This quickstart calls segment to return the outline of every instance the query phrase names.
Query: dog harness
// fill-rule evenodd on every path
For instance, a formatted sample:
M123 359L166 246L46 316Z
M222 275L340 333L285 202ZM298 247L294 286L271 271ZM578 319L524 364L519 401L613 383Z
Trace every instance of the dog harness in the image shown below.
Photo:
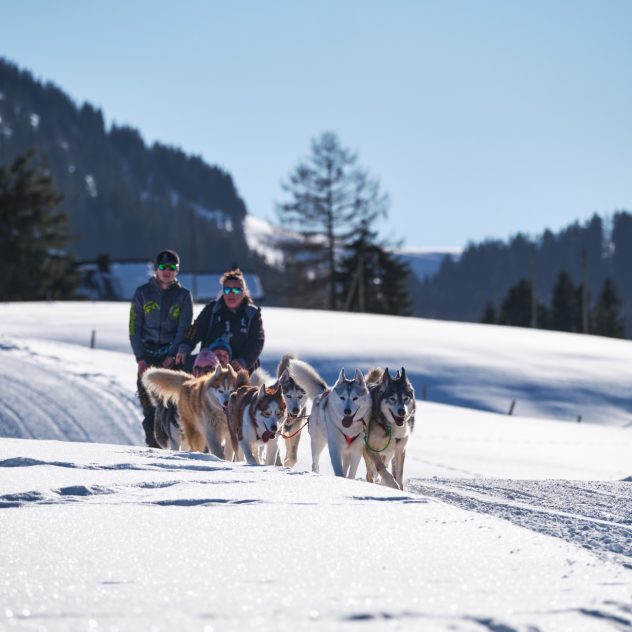
M353 437L350 437L343 433L343 435L345 438L347 445L350 445L356 438L360 436L361 433L358 434Z

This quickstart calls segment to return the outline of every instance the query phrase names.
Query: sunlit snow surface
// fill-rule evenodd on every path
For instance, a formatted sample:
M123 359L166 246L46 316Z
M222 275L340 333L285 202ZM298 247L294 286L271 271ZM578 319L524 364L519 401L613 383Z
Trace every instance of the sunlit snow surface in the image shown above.
M632 630L632 481L632 440L625 383L632 378L630 343L554 333L418 320L266 309L266 367L292 348L332 380L340 366L365 368L374 363L408 367L413 378L429 384L432 365L442 378L428 394L471 389L488 409L500 391L519 400L513 417L430 402L418 402L416 427L406 455L406 493L332 477L326 453L321 460L322 476L310 474L309 434L302 438L296 470L225 463L207 455L141 449L140 410L135 396L135 365L126 337L127 304L0 304L0 434L0 457L0 630L105 630L109 632L179 630L464 630L498 632ZM566 422L525 416L529 396L532 415L555 409ZM580 405L592 423L570 421L569 409ZM92 328L97 331L97 349L88 348Z
M616 561L608 561L578 547L492 517L458 509L417 494L397 492L364 483L276 468L229 464L204 455L111 446L42 441L4 440L0 448L0 512L3 537L1 629L48 630L336 630L616 630L629 620L632 571Z

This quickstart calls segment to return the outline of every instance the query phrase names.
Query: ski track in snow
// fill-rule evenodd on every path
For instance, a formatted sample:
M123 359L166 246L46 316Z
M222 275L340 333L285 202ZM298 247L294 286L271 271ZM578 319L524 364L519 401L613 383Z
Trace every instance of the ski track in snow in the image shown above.
M439 500L462 509L495 516L527 529L562 539L590 550L602 558L617 562L632 569L632 481L607 482L603 481L524 480L486 479L434 479L430 480L412 479L406 481L405 490Z
M16 344L7 344L6 339L0 346L4 359L0 364L0 436L11 438L28 438L135 445L141 443L140 426L140 404L113 380L102 375L86 373L78 374L69 371L67 364L57 358L38 354Z

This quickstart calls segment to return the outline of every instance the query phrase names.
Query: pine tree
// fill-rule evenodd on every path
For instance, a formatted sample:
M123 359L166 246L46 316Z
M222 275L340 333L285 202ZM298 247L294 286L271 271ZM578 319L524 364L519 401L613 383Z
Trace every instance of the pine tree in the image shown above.
M550 318L550 328L557 331L564 331L568 332L577 331L577 314L576 289L568 272L560 271L553 289Z
M591 333L602 336L617 338L625 338L625 322L620 313L623 303L611 277L606 277L604 284L596 303L593 311L592 318L593 324Z
M337 276L340 293L340 306L349 311L408 316L412 314L412 304L410 299L409 282L411 271L409 264L399 261L397 257L376 242L377 234L364 229L359 237L349 247L349 255L341 259Z
M359 236L362 230L366 230L379 215L386 215L388 197L380 192L378 182L369 178L368 173L356 166L358 156L342 146L336 134L328 132L312 142L312 151L308 161L298 165L282 188L292 196L292 201L278 205L279 218L285 227L300 232L301 241L289 241L284 244L286 276L291 286L294 297L302 300L303 305L327 307L332 310L337 309L337 261L339 248Z
M66 254L66 249L72 240L68 217L64 212L54 212L63 198L55 190L45 162L37 165L31 164L36 151L32 150L24 155L18 156L11 166L0 166L0 251L3 255L4 269L0 279L0 299L16 301L21 300L64 299L76 298L75 292L78 286L78 274L72 269L73 257Z
M522 279L515 285L510 287L504 300L502 301L499 320L500 324L523 327L529 327L531 324L531 303L532 299L531 284L527 279Z
M496 308L492 301L488 301L486 305L480 320L480 323L487 324L498 324L498 320Z

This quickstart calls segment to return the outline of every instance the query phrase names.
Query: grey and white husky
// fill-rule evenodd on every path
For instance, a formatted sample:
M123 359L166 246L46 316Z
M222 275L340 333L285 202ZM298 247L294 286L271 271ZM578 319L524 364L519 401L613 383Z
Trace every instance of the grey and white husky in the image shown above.
M367 376L372 402L371 413L369 417L367 431L367 447L363 450L367 469L367 482L377 482L395 488L403 489L403 475L406 447L414 427L415 403L414 390L406 375L404 367L393 379L387 368L383 372L378 368L373 368ZM392 477L387 469L392 462Z
M318 474L320 454L328 444L332 465L336 476L354 478L362 455L364 443L364 420L370 412L371 404L371 397L362 373L356 369L354 380L347 379L343 368L336 382L331 388L326 383L310 365L299 360L291 360L289 364L290 375L300 387L304 389L313 401L309 422L312 451L312 470Z

